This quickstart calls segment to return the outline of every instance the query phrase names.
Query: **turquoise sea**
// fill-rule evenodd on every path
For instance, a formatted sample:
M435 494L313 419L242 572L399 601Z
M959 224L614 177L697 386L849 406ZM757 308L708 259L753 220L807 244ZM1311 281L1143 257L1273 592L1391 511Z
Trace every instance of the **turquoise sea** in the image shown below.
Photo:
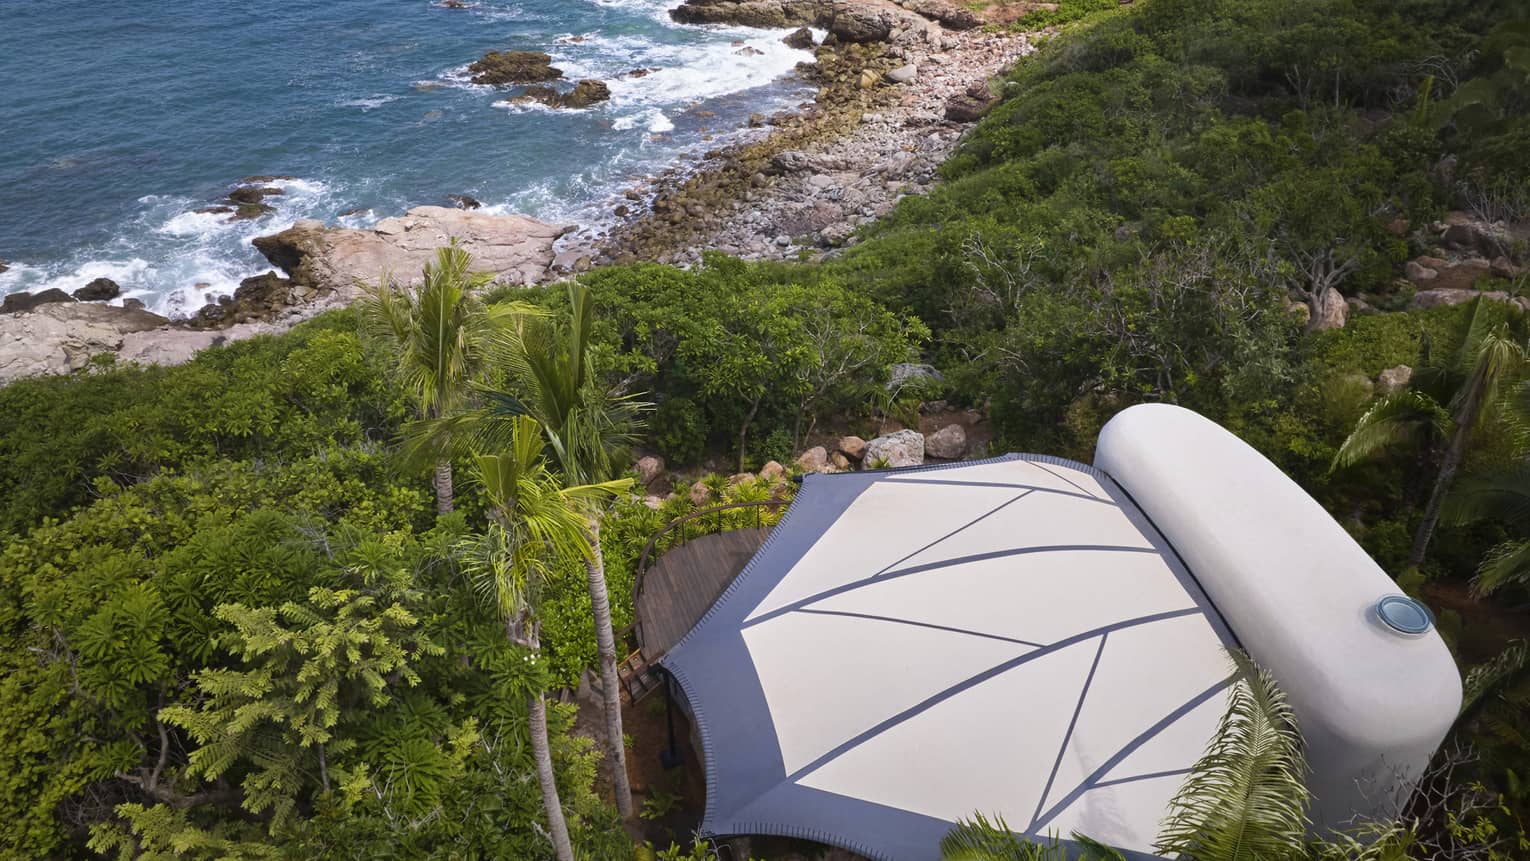
M633 183L741 134L749 114L795 106L811 94L792 69L811 55L785 47L779 31L686 27L672 23L666 12L680 0L468 0L470 9L447 8L431 0L0 0L0 256L11 268L0 276L0 293L56 287L71 290L104 275L160 312L185 314L268 266L248 242L307 216L331 221L353 209L342 223L359 226L419 204L444 204L448 194L470 194L489 209L598 226ZM467 84L463 68L489 49L546 50L568 79L601 78L611 85L612 100L582 112L508 106L508 91ZM212 205L248 175L285 175L275 213L248 223L191 211ZM620 76L639 68L658 70L640 78Z

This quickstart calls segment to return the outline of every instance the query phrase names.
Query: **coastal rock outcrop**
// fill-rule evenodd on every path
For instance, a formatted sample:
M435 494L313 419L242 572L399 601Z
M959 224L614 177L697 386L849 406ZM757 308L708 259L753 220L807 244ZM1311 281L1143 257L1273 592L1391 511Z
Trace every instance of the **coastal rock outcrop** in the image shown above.
M57 303L71 303L75 301L70 295L57 288L50 288L39 293L19 292L6 295L0 305L0 314L15 314L31 310L41 305Z
M572 228L514 215L493 215L436 206L422 206L409 210L405 215L383 219L369 229L329 227L315 220L301 220L285 231L252 240L256 248L294 283L294 289L309 289L319 296L337 294L343 298L358 295L363 284L375 283L385 275L404 283L417 283L422 269L438 248L456 240L473 258L474 267L505 283L528 284L542 280L554 259L553 242Z
M890 3L885 6L850 0L687 0L684 4L672 10L670 16L681 24L728 24L764 28L815 27L826 30L840 41L859 43L887 41L904 17L913 15Z
M92 280L84 286L72 292L73 298L80 301L102 301L116 298L121 292L121 287L115 282L103 276Z
M556 108L584 109L600 102L609 100L611 96L609 88L603 81L589 79L578 81L572 91L564 93L550 86L538 85L526 87L522 94L510 100L512 102L523 102L534 101Z
M535 51L513 50L509 51L490 51L468 67L472 83L486 85L529 84L554 80L562 77L563 72L551 66L551 55Z
M114 353L122 348L128 335L155 329L167 323L164 318L149 312L89 303L76 303L71 300L39 306L28 312L0 318L0 382L9 382L19 378L45 374L68 373L85 367L96 354Z

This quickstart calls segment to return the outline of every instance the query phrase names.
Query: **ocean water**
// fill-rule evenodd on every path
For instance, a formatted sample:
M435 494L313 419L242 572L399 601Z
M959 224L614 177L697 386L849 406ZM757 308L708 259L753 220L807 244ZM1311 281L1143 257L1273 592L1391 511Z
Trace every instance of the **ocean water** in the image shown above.
M70 292L96 277L108 277L161 313L186 314L268 266L248 241L307 216L333 222L343 211L365 210L340 222L359 227L419 204L446 204L448 194L471 194L490 211L519 212L550 221L601 225L624 189L743 132L750 112L770 112L802 102L812 91L792 70L810 55L782 45L780 31L685 27L671 22L666 11L680 0L468 0L470 9L445 8L430 0L0 0L0 257L11 265L0 277L0 293L58 287ZM488 50L546 50L567 79L606 79L613 99L581 112L509 106L509 91L468 84L464 67ZM286 175L274 214L242 223L191 210L215 204L248 175ZM657 69L643 78L616 77L637 68Z

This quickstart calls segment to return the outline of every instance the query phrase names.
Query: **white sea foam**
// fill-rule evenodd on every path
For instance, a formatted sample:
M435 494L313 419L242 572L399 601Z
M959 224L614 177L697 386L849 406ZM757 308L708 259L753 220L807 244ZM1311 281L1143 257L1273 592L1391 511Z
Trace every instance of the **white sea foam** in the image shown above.
M675 130L675 125L661 108L652 108L645 111L620 117L613 121L612 128L619 131L630 130L641 126L651 133L665 133Z
M376 95L368 97L352 99L340 102L338 106L360 108L362 112L367 112L397 100L401 97L395 95Z
M632 37L594 37L582 43L559 45L554 64L570 78L601 78L611 87L613 103L672 106L707 99L768 85L793 71L798 63L811 57L807 52L784 45L778 32L745 28L727 28L718 32L723 39L703 45L663 45ZM625 75L636 68L658 69L640 77Z

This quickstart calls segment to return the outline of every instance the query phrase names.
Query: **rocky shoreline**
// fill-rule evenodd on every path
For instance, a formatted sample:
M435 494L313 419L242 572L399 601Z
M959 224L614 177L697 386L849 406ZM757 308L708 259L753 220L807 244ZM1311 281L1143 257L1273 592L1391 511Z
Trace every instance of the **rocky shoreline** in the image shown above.
M305 220L254 243L276 270L244 280L234 295L209 304L187 319L171 320L132 306L101 304L116 296L88 291L14 294L0 310L0 384L23 377L79 371L106 353L119 362L170 364L188 361L198 350L232 340L283 331L303 320L353 301L363 285L385 275L409 282L436 247L457 240L501 283L530 285L558 280L595 264L647 259L686 265L710 247L745 258L796 257L804 248L820 254L854 241L854 230L890 210L900 196L927 190L964 129L995 97L988 82L1032 47L1025 34L984 34L978 15L944 0L687 0L670 14L681 23L725 23L781 28L783 38L805 48L813 43L812 26L827 36L801 71L820 87L814 103L795 113L753 121L771 127L764 139L708 153L701 165L681 165L613 205L618 223L608 230L552 225L520 216L496 216L436 206L419 207L361 230ZM245 182L217 211L252 218L261 196L280 190Z

